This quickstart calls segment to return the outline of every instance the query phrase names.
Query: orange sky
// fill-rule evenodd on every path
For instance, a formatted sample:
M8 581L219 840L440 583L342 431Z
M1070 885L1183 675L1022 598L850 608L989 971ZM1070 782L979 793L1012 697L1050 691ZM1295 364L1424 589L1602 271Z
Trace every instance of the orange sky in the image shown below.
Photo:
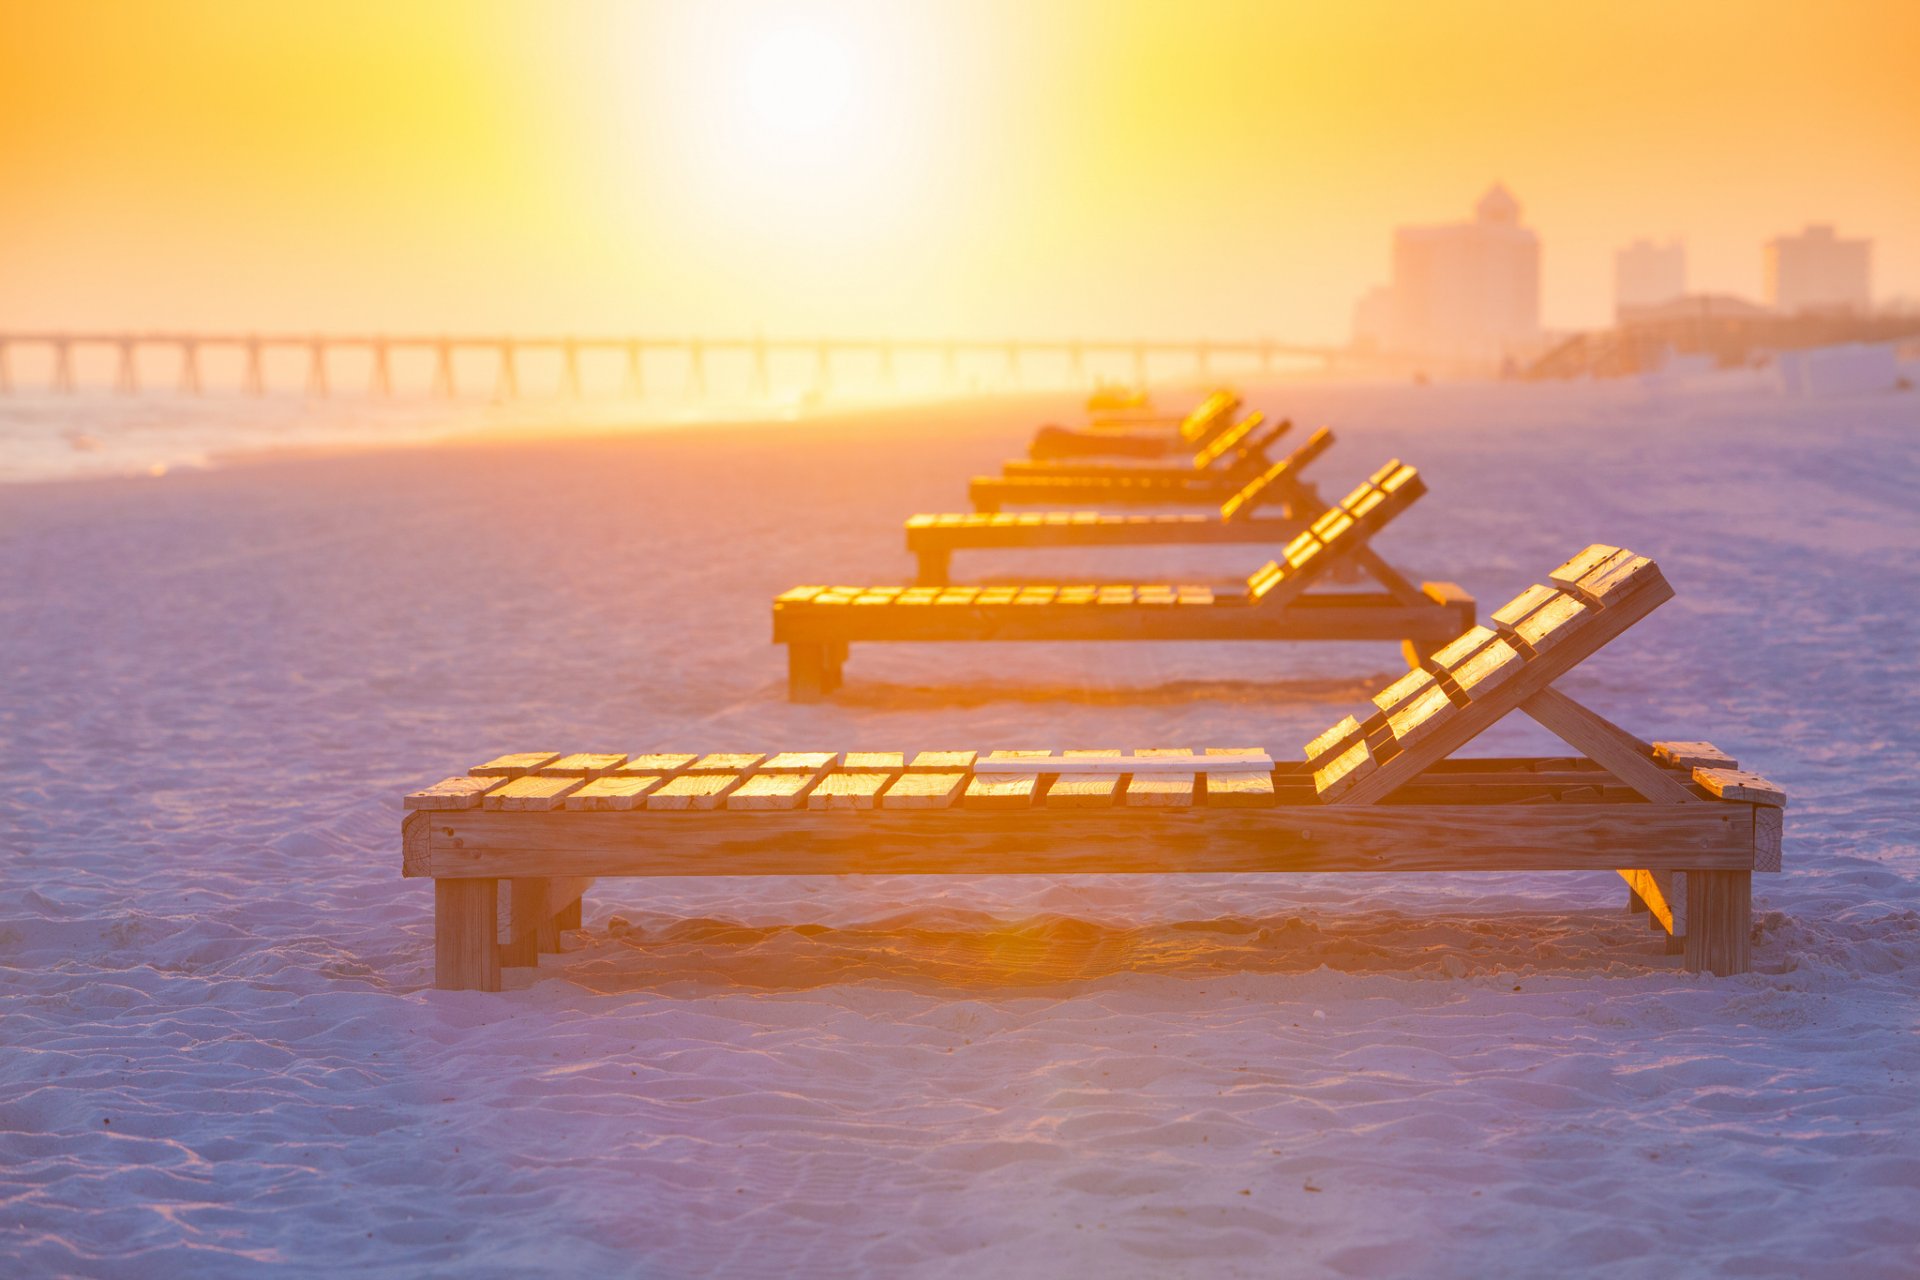
M1876 293L1920 298L1920 4L1636 1L1599 6L1475 3L757 3L199 2L75 4L0 2L0 326L208 326L808 335L1344 338L1356 295L1385 278L1391 226L1461 216L1490 179L1506 180L1543 238L1547 323L1600 323L1610 312L1610 251L1639 234L1686 237L1694 287L1758 295L1760 241L1815 219L1876 239Z

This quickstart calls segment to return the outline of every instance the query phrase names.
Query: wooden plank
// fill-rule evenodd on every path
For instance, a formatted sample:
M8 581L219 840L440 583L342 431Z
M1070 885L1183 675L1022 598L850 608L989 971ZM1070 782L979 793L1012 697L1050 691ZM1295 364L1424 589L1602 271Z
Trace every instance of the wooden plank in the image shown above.
M1551 572L1548 578L1563 590L1573 592L1581 579L1608 560L1623 553L1620 548L1602 544L1592 544Z
M1481 697L1498 687L1523 669L1524 659L1520 651L1505 639L1495 639L1449 672L1457 687L1471 698Z
M968 780L968 774L960 771L946 772L908 772L895 779L880 797L880 808L888 810L917 810L946 809L954 804Z
M781 752L771 755L760 767L762 771L770 773L795 773L818 774L826 772L834 766L839 754L831 752Z
M1737 769L1738 761L1709 742L1687 741L1657 741L1652 744L1655 757L1664 763L1689 770L1696 767L1724 769Z
M775 604L791 604L807 603L827 590L825 585L804 585L792 588L775 597ZM909 520L909 525L926 518L916 516Z
M1455 709L1444 688L1436 681L1430 680L1420 691L1386 716L1395 742L1405 748L1428 736L1447 721Z
M625 754L579 753L564 756L540 768L537 772L543 776L592 779L613 771L625 763L627 758Z
M634 775L621 774L600 777L589 781L565 797L563 807L569 810L602 811L625 811L643 807L641 798L664 782L663 775Z
M544 811L558 808L563 797L580 786L583 780L577 778L548 777L536 775L524 775L509 780L486 793L483 799L483 808L494 810Z
M1536 653L1543 655L1579 631L1591 615L1588 607L1575 597L1564 593L1559 593L1549 599L1514 627L1514 638Z
M433 811L462 809L479 807L482 794L498 784L498 777L468 775L444 779L430 787L410 793L403 798L403 809Z
M1115 804L1122 776L1117 773L1090 773L1086 774L1069 774L1056 777L1046 792L1044 803L1050 808L1110 808Z
M1548 730L1597 762L1653 803L1694 803L1700 799L1671 773L1654 760L1651 748L1560 691L1547 687L1536 692L1520 704L1520 709Z
M633 774L645 774L672 775L683 771L694 763L698 756L692 753L648 753L633 755L615 772Z
M514 778L532 772L559 757L559 752L530 752L503 755L469 769L473 776Z
M880 751L846 752L840 766L841 771L852 772L868 771L897 772L907 768L904 752ZM966 764L971 764L972 753L956 753L967 756ZM938 755L943 753L922 753Z
M1194 803L1197 773L1153 773L1132 775L1128 780L1125 792L1125 804L1134 807L1190 807Z
M1606 608L1637 589L1641 575L1651 566L1652 561L1646 557L1623 552L1604 562L1579 581L1575 589L1584 599L1599 607Z
M983 809L1029 808L1034 805L1039 781L1038 773L981 775L976 772L963 793L962 803L968 808Z
M435 880L434 942L435 988L442 990L475 990L497 992L501 986L497 937L497 880L493 878Z
M1753 871L1765 873L1779 873L1782 868L1784 825L1784 813L1782 808L1769 805L1755 805L1753 813L1755 828L1755 853Z
M1783 808L1787 806L1787 796L1783 788L1752 772L1734 769L1695 768L1692 774L1694 781L1722 800L1740 801Z
M976 760L977 753L972 751L922 751L915 755L908 768L915 771L949 772L954 771L964 772L972 769Z
M881 792L893 776L886 772L836 772L828 774L807 796L807 807L814 810L837 809L871 809L876 807Z
M1333 755L1345 750L1350 743L1361 736L1361 726L1354 716L1348 715L1313 739L1304 747L1304 756L1308 764L1316 768L1326 763Z
M764 753L712 753L703 756L687 768L689 773L741 773L759 766L765 758Z
M687 773L671 780L645 797L645 808L650 811L671 810L708 810L720 808L727 795L744 780L741 774Z
M1623 865L1651 869L1751 869L1753 858L1752 806L1728 804L1663 805L1603 803L1330 805L1291 803L1255 809L1125 807L1091 812L1027 806L1005 811L956 806L937 812L891 812L884 793L882 807L848 822L805 811L747 816L721 813L523 813L474 810L413 816L429 820L427 866L433 876L855 874L1204 873L1221 872L1613 870ZM931 776L908 774L894 785Z
M800 773L759 773L749 778L725 797L725 807L730 810L785 810L802 807L808 790L819 776L816 772Z
M1397 678L1371 699L1383 714L1390 716L1436 688L1438 682L1431 672L1423 668L1414 668Z
M1348 793L1364 779L1379 769L1365 738L1356 737L1314 770L1314 783L1318 796L1325 802L1335 802Z
M1271 772L1261 771L1231 771L1206 773L1205 803L1210 808L1270 807L1276 803L1275 792Z

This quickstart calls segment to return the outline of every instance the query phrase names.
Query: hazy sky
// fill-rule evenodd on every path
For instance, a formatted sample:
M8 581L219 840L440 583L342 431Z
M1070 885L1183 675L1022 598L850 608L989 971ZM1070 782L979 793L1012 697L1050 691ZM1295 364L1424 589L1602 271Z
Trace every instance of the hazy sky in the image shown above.
M1547 323L1601 323L1610 312L1611 250L1638 235L1686 237L1694 287L1758 295L1760 242L1815 219L1876 239L1876 292L1920 296L1920 3L1673 0L1578 6L1544 3L1121 3L1099 0L764 4L231 0L138 4L0 0L0 326L209 326L740 334L1344 338L1356 295L1385 278L1392 225L1461 217L1489 180L1506 180L1543 238Z

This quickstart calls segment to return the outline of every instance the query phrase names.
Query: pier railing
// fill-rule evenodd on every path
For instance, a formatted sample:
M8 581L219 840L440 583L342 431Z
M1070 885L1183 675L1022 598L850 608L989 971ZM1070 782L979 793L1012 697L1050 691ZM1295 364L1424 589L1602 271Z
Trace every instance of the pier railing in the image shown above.
M492 364L492 395L516 399L523 394L522 364L529 354L558 355L558 393L584 395L583 365L589 356L619 360L624 395L647 396L650 357L677 357L686 392L699 397L709 392L710 362L715 355L742 359L749 389L765 394L772 390L776 360L790 368L797 356L809 389L827 393L851 360L865 364L865 377L884 386L895 383L900 362L916 358L952 387L963 386L963 369L978 377L982 366L993 366L1010 385L1041 385L1038 366L1046 366L1046 381L1083 385L1098 378L1143 384L1176 369L1207 375L1220 362L1265 373L1287 365L1330 366L1348 354L1337 348L1271 341L954 340L486 336L161 332L13 332L0 332L0 394L24 388L11 358L18 352L41 352L47 390L73 394L83 386L78 357L82 352L105 352L112 363L111 389L130 396L165 385L142 377L142 352L171 352L174 389L189 395L206 391L202 354L219 349L240 355L238 390L259 396L269 393L268 354L279 351L304 355L304 393L321 398L336 393L336 355L352 352L364 357L367 394L395 395L394 357L402 352L431 359L429 393L451 398L461 394L458 366L477 357Z

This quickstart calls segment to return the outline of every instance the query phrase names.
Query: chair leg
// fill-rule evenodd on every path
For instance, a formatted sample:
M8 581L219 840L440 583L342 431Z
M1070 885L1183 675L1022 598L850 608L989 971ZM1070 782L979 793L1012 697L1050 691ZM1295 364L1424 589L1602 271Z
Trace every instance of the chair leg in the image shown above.
M826 646L815 643L789 643L789 701L799 703L818 702L827 692L826 684L827 676Z
M1687 925L1683 965L1687 970L1725 976L1747 972L1751 966L1750 941L1751 919L1751 871L1687 871Z
M509 908L510 917L509 940L501 949L501 963L507 967L535 967L540 954L557 950L557 932L550 904L549 882L544 877L511 878Z
M951 549L929 549L917 552L918 564L916 586L943 587L949 584L951 568Z
M497 879L435 879L435 985L437 989L496 991L501 989L499 954L496 937Z
M576 898L554 916L556 929L561 931L582 929L583 925L583 898Z

